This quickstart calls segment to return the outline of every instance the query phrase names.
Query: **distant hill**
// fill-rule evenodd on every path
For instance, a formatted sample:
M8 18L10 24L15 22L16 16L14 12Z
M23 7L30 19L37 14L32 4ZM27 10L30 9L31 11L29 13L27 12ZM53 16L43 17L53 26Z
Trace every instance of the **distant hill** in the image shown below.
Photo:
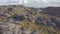
M43 12L44 10L46 14L47 13L51 15L58 16L60 17L60 7L45 7L47 8L42 8Z

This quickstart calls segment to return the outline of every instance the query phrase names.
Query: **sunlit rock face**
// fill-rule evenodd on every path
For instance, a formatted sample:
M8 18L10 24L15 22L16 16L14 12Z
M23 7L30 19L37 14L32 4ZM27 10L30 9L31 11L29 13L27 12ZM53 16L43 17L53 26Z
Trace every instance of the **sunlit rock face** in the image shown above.
M57 8L53 7L55 8L42 8L44 9L40 8L26 7L22 5L10 5L6 6L0 6L0 34L60 34L60 17L56 14L59 14L60 16L59 11L60 11L59 8L55 7ZM50 13L50 11L51 11L51 12ZM55 14L57 15L54 15Z

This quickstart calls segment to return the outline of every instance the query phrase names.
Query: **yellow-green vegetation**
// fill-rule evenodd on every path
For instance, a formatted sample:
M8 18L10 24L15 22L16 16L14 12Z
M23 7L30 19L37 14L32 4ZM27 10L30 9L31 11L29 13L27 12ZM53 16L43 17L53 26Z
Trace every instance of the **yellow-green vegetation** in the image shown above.
M24 22L23 20L22 27L29 28L31 28L31 30L38 30L39 26L33 22L30 22L25 20Z
M7 17L0 17L0 22L5 22L9 19Z

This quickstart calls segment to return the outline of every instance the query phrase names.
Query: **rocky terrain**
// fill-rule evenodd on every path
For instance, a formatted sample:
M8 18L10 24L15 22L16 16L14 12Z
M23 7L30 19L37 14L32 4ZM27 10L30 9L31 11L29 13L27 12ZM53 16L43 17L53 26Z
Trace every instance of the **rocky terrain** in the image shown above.
M54 7L40 8L26 7L22 5L11 5L7 6L0 6L0 34L60 34L60 8L58 7Z

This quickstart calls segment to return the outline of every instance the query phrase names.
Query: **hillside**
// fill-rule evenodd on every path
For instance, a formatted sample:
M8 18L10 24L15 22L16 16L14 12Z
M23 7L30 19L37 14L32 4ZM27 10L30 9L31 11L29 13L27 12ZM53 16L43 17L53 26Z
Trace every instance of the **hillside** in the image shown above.
M0 6L0 34L60 34L60 8L58 7L54 8L56 7L52 7L50 8L51 7L46 8L42 8L38 9L40 8L27 7L26 7L22 5L12 5L8 6Z

